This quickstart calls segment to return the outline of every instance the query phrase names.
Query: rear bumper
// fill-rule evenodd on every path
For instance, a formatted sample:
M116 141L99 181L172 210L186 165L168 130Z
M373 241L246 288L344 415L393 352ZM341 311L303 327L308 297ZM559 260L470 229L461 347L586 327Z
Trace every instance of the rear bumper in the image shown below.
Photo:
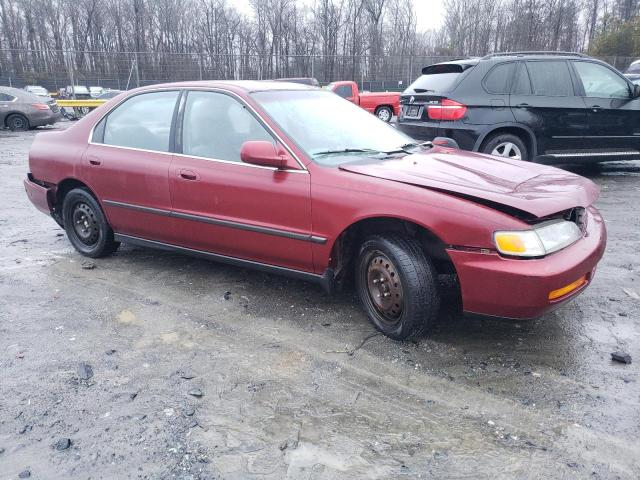
M52 124L58 121L62 118L60 113L55 113L50 110L45 110L32 113L28 116L29 122L31 127L43 126L45 125Z
M53 198L52 189L35 182L31 174L29 174L27 179L24 180L24 186L28 197L35 207L42 212L51 215L53 212L53 204L52 200Z
M487 126L467 124L461 121L443 122L407 121L398 121L397 127L404 133L417 140L425 141L429 141L436 137L446 137L454 139L458 144L461 149L473 151L477 141Z
M587 229L585 236L570 247L541 259L526 260L505 258L497 254L487 254L451 249L448 252L456 268L460 284L464 312L469 313L515 319L527 319L536 318L558 307L567 301L573 299L591 283L597 264L604 252L606 244L606 229L599 213L594 207L589 207ZM554 300L549 300L549 292L563 288L584 276L588 282L567 294Z

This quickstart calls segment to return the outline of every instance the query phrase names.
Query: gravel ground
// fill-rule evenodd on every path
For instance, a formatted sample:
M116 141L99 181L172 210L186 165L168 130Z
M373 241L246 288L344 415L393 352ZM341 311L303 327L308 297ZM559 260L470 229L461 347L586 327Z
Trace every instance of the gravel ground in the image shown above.
M0 373L0 480L31 474L31 478L98 479L141 478L164 479L396 479L433 478L508 479L557 478L634 479L640 478L640 322L640 162L619 163L581 171L602 186L599 206L607 222L610 243L592 286L579 299L536 321L521 322L468 319L456 313L455 305L444 309L433 334L412 342L395 342L377 334L367 322L351 291L330 298L314 285L168 253L124 246L114 256L89 263L72 249L61 229L29 203L21 183L27 171L27 152L35 134L4 132L0 132ZM635 360L630 366L610 360L613 351L628 352Z

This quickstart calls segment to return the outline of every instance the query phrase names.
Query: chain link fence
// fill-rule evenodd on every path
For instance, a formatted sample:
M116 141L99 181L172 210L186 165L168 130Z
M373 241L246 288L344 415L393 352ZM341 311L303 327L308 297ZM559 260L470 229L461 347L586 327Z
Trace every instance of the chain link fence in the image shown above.
M116 52L46 50L20 50L0 49L0 85L8 85L21 88L27 85L41 85L54 93L69 85L95 86L122 90L156 83L193 80L260 79L303 77L315 77L322 85L337 80L355 80L363 90L375 91L388 90L401 91L419 75L422 67L434 63L460 58L448 56L333 56L311 55L282 55L262 56L250 54L217 55L204 53ZM607 57L603 59L623 72L634 59L628 57Z

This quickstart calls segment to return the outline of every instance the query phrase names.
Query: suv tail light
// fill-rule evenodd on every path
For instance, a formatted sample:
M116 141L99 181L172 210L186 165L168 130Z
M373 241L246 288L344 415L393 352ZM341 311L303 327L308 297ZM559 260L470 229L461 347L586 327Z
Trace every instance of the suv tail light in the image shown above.
M433 120L442 120L447 121L458 120L464 117L467 110L466 106L453 100L447 99L443 99L439 105L430 105L427 110L429 118Z
M39 110L49 110L49 106L47 104L35 103L30 105Z

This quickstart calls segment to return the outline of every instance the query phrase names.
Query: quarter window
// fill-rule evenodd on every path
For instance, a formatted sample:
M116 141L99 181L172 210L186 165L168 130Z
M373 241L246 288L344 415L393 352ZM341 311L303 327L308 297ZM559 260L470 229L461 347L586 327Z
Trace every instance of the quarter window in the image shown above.
M573 96L573 88L568 66L565 61L529 61L527 65L531 79L533 94L543 96Z
M574 62L574 65L583 85L586 97L607 98L629 98L630 92L627 82L608 68L599 64L587 62Z
M506 63L495 66L487 75L484 81L484 86L488 93L497 94L509 94L515 63Z
M134 96L112 111L105 120L104 128L103 143L110 145L165 152L169 151L171 127L176 101L179 95L179 91L164 91L147 93ZM96 130L101 130L103 125L99 125Z
M240 103L228 95L220 93L199 91L192 91L188 93L185 107L182 134L182 152L187 155L237 162L241 162L240 153L242 144L247 141L267 140L275 144L273 138L250 112Z

